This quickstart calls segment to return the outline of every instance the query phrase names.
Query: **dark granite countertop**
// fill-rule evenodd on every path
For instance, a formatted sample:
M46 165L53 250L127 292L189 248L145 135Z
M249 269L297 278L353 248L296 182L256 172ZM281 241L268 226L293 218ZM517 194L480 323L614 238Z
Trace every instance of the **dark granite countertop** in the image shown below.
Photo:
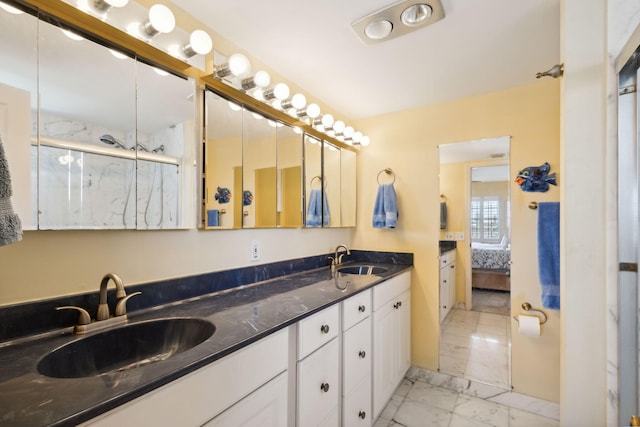
M205 319L215 324L216 330L211 337L199 345L168 359L137 368L85 378L51 378L38 373L35 366L42 357L60 346L89 335L77 336L70 333L70 328L47 333L37 339L19 340L0 347L0 425L22 426L75 425L112 409L208 364L299 320L411 268L409 264L366 263L388 267L380 276L332 273L328 267L318 268L224 291L194 297L136 311L129 314L129 324L154 319L172 317L192 317Z

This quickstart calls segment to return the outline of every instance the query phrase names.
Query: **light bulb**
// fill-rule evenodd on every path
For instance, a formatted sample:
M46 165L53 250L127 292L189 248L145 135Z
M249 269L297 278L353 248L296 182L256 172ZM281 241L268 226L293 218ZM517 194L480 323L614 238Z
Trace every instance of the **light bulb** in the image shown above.
M23 11L15 7L9 5L3 2L0 2L0 8L9 13L17 15L25 13Z
M367 136L363 136L361 141L361 145L365 147L369 145L370 143L370 138Z
M342 134L345 128L345 126L344 122L339 120L340 121L336 121L333 126L333 129L336 135Z
M350 139L353 137L354 133L354 128L350 126L346 126L343 132L345 139Z
M212 40L208 33L202 30L196 30L191 33L189 40L189 44L183 47L183 51L186 56L189 57L195 56L197 54L205 55L209 53L212 49Z
M301 94L294 94L293 96L282 101L282 108L287 110L291 108L298 110L304 108L306 104L306 97Z
M141 26L142 31L149 37L153 37L161 33L170 33L175 27L175 18L171 10L167 6L160 4L155 4L149 9L148 18Z
M257 87L259 88L263 88L269 85L270 81L270 75L265 71L261 70L256 72L253 76L242 80L241 85L242 89L249 90Z
M353 135L353 140L354 144L360 144L362 140L363 136L362 132L358 131L356 131Z
M313 103L308 105L306 111L306 115L312 119L319 117L320 113L320 108L317 104Z
M282 110L282 101L279 99L274 99L271 104L273 108L274 108L278 110Z
M245 55L241 54L233 54L229 59L229 68L232 74L237 77L248 72L250 69L250 63L248 59Z
M322 118L322 124L325 129L328 130L332 129L334 124L334 117L330 114L324 114Z
M272 88L264 91L263 94L264 100L271 101L275 99L279 100L283 100L287 98L290 93L290 89L286 84L282 83L278 83Z

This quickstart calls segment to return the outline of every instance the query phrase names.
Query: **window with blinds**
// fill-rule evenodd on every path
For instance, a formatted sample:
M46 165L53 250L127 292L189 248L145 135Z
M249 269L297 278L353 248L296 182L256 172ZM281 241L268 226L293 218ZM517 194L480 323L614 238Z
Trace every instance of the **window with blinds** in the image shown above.
M471 203L471 233L473 241L488 242L499 242L501 238L501 223L502 219L500 213L500 201L498 197L473 197Z

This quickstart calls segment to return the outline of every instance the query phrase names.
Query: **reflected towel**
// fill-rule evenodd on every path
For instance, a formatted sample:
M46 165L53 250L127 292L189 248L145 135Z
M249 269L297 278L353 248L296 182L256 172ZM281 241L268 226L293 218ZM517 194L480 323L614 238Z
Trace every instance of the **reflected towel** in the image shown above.
M542 303L544 308L553 309L560 309L560 261L559 230L560 208L559 202L543 202L538 204L538 258L540 282L542 287Z
M10 198L12 194L11 181L8 164L1 138L0 141L0 246L11 244L22 240L22 233L21 222L17 214L14 213Z
M329 225L330 216L328 202L326 193L318 189L312 189L310 193L307 214L306 226L311 227L319 227L321 223L325 226Z
M208 210L207 213L207 225L210 226L220 226L220 211L216 209L212 210Z
M383 184L379 185L373 211L372 224L374 228L395 228L397 225L398 214L397 203L397 198L393 184Z
M446 202L441 202L440 205L440 229L445 230L447 227L447 209Z

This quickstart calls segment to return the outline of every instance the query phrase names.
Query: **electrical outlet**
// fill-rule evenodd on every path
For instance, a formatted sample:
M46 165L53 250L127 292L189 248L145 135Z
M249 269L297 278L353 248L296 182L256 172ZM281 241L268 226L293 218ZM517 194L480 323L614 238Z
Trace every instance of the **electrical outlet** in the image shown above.
M445 240L454 240L454 233L452 232L446 232L445 235Z
M456 232L455 235L455 240L460 241L461 241L465 240L465 236L464 232Z
M260 259L261 253L260 241L258 240L251 240L251 261L256 261Z

